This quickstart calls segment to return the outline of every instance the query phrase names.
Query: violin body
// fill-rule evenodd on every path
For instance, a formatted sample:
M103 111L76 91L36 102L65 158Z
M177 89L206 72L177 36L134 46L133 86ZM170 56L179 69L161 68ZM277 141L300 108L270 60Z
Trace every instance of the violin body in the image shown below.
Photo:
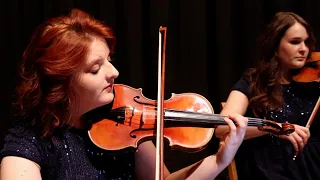
M137 148L139 144L147 140L155 139L156 135L156 100L149 99L143 96L141 88L137 89L124 85L118 84L114 84L115 98L113 103L112 110L108 118L103 119L93 124L91 130L88 132L91 139L94 144L99 147L106 150L116 150L133 149ZM182 117L176 118L173 111L173 113L166 111L165 113L164 126L164 139L168 140L171 148L182 150L187 150L192 152L202 150L213 136L214 129L212 125L211 128L194 127L193 122L187 123L179 122L179 120L187 121ZM164 108L192 112L209 113L213 115L214 111L210 103L203 97L197 94L191 93L184 93L182 94L172 94L171 98L164 101ZM170 117L170 113L174 116L175 122Z
M299 73L292 78L297 82L305 83L316 82L320 82L320 52L313 52L310 59L309 58L305 65L302 69L300 69Z

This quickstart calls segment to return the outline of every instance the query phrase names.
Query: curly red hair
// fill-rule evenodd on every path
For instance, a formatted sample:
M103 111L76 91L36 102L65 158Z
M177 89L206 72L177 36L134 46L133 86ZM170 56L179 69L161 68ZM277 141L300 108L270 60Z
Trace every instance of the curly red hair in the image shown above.
M16 101L14 104L18 107L19 113L25 120L28 119L32 126L39 128L39 132L41 136L46 137L51 136L55 129L61 127L69 120L63 120L62 116L69 107L69 99L72 93L70 89L72 78L85 60L90 45L94 37L105 38L111 53L114 51L116 40L111 28L88 14L78 9L73 9L69 15L53 18L48 20L36 28L29 44L23 54L23 58L21 66L21 81L16 90Z

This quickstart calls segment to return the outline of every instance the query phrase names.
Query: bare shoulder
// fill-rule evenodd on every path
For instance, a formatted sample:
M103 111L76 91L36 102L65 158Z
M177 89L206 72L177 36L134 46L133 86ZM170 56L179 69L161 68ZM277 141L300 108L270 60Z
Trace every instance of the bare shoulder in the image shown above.
M30 179L39 180L41 179L40 168L40 166L36 163L32 161L25 158L14 156L7 156L2 159L1 164L1 180L7 180L11 179L24 180Z

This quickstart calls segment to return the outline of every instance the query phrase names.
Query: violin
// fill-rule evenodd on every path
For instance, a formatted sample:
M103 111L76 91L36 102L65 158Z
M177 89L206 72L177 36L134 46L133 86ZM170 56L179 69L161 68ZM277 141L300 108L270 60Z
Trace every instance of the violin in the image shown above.
M107 113L106 118L94 123L89 133L90 138L95 145L106 150L123 150L128 148L136 149L140 143L156 137L155 127L157 115L156 100L149 99L144 96L141 88L137 89L121 84L114 84L115 98L111 110ZM185 150L191 152L195 152L203 149L213 136L215 126L220 125L228 125L224 120L225 116L216 114L208 100L202 96L194 93L190 93L174 94L173 92L172 97L164 101L164 137L168 140L171 147L180 150ZM262 127L266 131L279 135L292 133L294 130L294 126L290 124L283 124L282 127L273 121L256 118L248 118L248 126Z
M293 80L297 82L304 83L316 82L320 82L320 52L313 52L311 55L311 56L307 61L303 68L299 69L297 74L294 77L293 75Z

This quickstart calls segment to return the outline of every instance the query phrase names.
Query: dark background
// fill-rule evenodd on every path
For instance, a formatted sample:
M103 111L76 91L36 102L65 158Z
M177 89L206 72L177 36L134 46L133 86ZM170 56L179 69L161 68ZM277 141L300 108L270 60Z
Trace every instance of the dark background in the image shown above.
M219 102L226 100L230 89L246 69L255 65L256 60L256 39L276 12L283 11L293 11L301 16L310 23L314 30L317 40L320 35L320 27L319 0L228 0L122 0L5 0L0 3L0 17L1 77L2 81L1 92L1 113L0 148L2 148L4 135L11 123L13 118L10 109L17 73L17 65L35 27L48 18L68 13L70 9L75 7L86 11L112 27L116 33L117 41L116 53L114 63L120 72L120 75L116 82L125 84L137 88L143 88L143 93L147 98L156 99L157 85L157 71L158 29L160 25L168 28L167 34L166 71L165 97L169 98L172 93L194 92L202 95L210 101L217 114L220 110ZM215 143L210 143L208 148L203 151L192 156L176 151L166 152L167 165L171 170L175 170L193 162L216 151ZM317 42L317 51L320 46Z

